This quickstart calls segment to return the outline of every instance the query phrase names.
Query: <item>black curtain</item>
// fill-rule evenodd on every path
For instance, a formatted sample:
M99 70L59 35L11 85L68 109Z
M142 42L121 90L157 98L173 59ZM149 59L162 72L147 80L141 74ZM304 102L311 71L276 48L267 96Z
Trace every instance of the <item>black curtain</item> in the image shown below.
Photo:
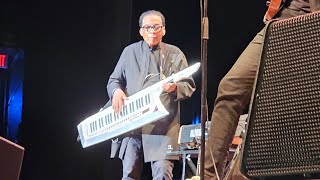
M106 82L123 48L129 43L131 27L131 1L104 1L100 0L90 1L66 1L60 0L46 3L36 0L26 2L24 22L25 57L24 110L22 128L22 144L26 149L21 175L22 179L46 180L65 179L71 180L92 179L120 179L121 167L118 160L109 160L109 141L84 150L76 140L78 134L76 125L90 115L96 113L108 100L105 90Z

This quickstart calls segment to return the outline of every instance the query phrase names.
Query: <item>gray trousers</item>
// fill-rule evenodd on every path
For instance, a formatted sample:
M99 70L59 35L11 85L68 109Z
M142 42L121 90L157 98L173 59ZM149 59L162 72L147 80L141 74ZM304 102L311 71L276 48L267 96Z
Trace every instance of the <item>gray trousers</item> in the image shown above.
M204 172L205 180L217 180L212 157L213 156L220 178L223 174L224 169L226 165L229 148L231 144L238 124L239 118L250 99L261 54L263 41L264 41L264 29L257 34L240 56L233 66L220 82L218 89L218 93L215 101L214 108L211 119L211 126L205 152Z
M129 138L128 143L126 147L122 161L123 169L123 175L122 180L140 180L141 178L142 169L143 165L143 150L142 146L141 137L127 137L125 138ZM172 172L173 170L174 164L172 161L168 160L158 160L160 161L155 161L151 162L151 167L153 180L172 180L173 176Z

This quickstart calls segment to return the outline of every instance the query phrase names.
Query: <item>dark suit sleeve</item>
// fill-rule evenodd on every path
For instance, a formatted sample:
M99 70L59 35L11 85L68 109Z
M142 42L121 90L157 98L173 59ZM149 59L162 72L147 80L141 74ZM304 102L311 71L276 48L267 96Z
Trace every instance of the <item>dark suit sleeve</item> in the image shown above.
M126 49L124 49L116 65L114 70L110 76L108 82L107 87L107 91L108 95L110 98L111 101L115 90L120 88L120 89L124 90L124 88L126 85L126 79L124 71L125 61L127 54L127 53Z
M176 94L176 100L182 100L191 97L193 93L195 90L195 85L194 81L192 77L188 77L190 78L185 78L182 80L176 83L177 87ZM175 63L174 66L180 71L188 67L188 64L185 55L181 52L177 58L182 60L178 61L176 61L178 64Z

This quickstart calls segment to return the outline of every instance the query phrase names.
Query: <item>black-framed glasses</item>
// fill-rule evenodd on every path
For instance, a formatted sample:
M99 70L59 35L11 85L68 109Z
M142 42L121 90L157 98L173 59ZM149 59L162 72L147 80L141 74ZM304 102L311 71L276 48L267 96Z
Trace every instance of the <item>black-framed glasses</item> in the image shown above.
M154 25L146 25L141 27L144 31L149 32L151 31L152 28L154 32L158 32L164 27L162 25L156 24Z

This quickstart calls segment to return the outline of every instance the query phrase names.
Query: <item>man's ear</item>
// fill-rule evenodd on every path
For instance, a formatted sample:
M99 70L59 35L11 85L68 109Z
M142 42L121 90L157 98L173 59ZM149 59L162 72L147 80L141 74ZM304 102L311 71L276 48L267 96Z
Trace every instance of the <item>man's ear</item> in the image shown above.
M141 27L139 30L139 34L143 37L143 31Z
M162 29L162 35L165 36L166 32L166 30L164 26Z

